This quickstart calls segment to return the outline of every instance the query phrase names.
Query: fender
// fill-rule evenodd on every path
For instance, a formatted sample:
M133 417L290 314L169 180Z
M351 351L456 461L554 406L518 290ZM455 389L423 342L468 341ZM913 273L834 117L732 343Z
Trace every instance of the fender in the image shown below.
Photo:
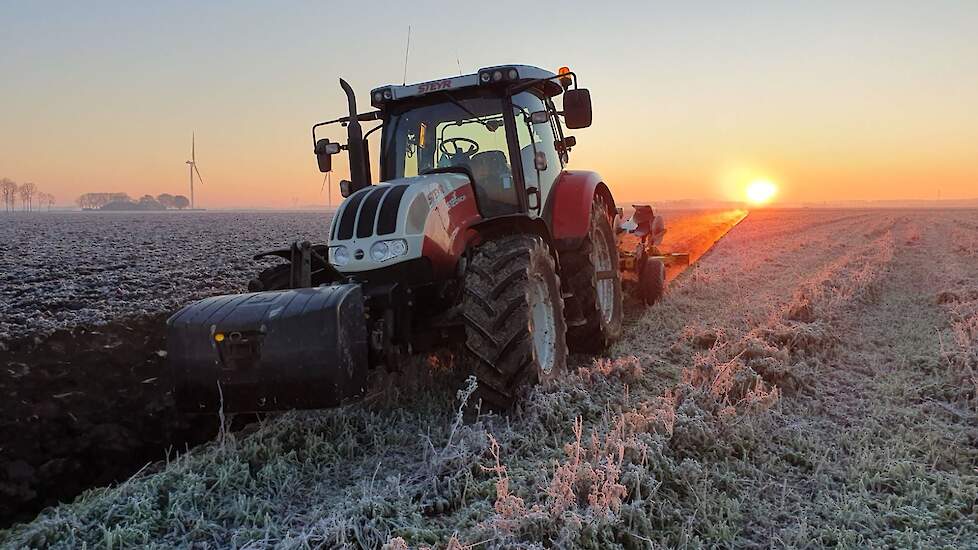
M505 235L518 234L534 234L540 237L553 249L554 242L549 229L544 221L538 218L534 219L522 214L512 214L484 220L472 225L470 229L477 233L470 236L469 246L475 246L486 240Z
M596 196L602 196L609 210L608 215L613 219L615 215L615 204L612 194L598 173L590 171L565 170L559 176L545 206L544 217L550 227L554 242L558 250L571 250L579 247L588 230L590 218L590 210Z

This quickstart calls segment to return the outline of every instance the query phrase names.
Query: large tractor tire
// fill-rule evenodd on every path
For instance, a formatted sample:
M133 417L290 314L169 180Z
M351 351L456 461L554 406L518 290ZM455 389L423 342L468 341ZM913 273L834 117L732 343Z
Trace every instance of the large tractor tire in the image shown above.
M510 410L535 384L551 380L565 369L567 352L565 336L564 304L554 260L547 245L539 237L531 235L512 235L489 241L477 247L470 258L465 276L462 309L466 335L465 354L479 383L477 392L484 405L499 411Z
M575 325L568 328L567 339L574 351L597 353L603 352L620 337L622 330L623 310L622 287L619 269L619 257L611 221L604 200L599 195L592 203L589 228L580 247L576 250L562 253L561 264L564 284L573 295L579 306L582 317Z
M291 263L283 263L262 270L256 278L249 281L247 289L251 292L270 291L287 289L290 287L291 273Z

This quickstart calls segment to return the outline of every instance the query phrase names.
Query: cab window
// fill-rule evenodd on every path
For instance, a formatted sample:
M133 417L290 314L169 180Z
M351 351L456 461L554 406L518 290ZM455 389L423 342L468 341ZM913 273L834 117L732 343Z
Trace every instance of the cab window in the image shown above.
M457 167L466 169L471 173L481 213L485 218L520 212L520 207L503 117L502 102L498 97L455 97L446 93L435 103L419 105L392 116L387 125L385 163L389 175L395 178L421 174L433 169Z
M513 97L514 110L523 176L527 188L536 187L540 190L541 202L544 202L562 169L562 162L556 150L556 137L550 116L546 122L533 123L530 117L535 112L548 110L542 99L531 92L523 92ZM537 169L535 158L539 152L546 161L546 167L543 171Z

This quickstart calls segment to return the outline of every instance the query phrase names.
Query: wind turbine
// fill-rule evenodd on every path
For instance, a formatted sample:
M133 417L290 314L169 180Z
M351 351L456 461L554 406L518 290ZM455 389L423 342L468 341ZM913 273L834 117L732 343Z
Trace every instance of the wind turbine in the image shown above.
M196 172L199 181L203 184L202 178L196 165L195 158L195 133L192 133L192 159L185 162L189 166L190 178L190 205L191 209L194 209L194 173Z
M321 193L326 186L327 186L327 182L331 173L327 172L324 177L323 184L322 182ZM332 202L331 195L332 187L330 184L328 191L328 208L332 208Z

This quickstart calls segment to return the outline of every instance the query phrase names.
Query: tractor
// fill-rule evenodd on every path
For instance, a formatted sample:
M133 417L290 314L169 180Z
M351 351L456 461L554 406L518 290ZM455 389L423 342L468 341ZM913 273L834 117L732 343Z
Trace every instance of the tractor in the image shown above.
M359 113L353 87L339 79L348 101L348 115L312 126L312 143L320 171L331 172L333 156L347 151L350 176L338 184L344 200L334 214L325 245L303 242L255 257L278 256L288 261L264 270L249 283L249 293L211 297L184 307L168 320L168 359L174 372L176 404L185 411L253 412L334 407L363 395L371 369L397 370L408 355L456 345L464 356L460 362L478 378L478 396L491 408L507 411L535 384L555 378L565 369L569 350L599 354L621 336L623 319L623 271L645 303L655 302L663 291L666 262L676 260L657 251L665 228L649 207L641 204L625 222L607 184L598 173L567 168L576 138L565 131L590 127L593 118L589 90L577 86L577 75L565 67L557 73L522 64L485 67L475 73L408 85L386 85L370 91L371 111ZM378 183L372 180L368 138L379 130ZM319 136L325 126L346 126L345 144Z

